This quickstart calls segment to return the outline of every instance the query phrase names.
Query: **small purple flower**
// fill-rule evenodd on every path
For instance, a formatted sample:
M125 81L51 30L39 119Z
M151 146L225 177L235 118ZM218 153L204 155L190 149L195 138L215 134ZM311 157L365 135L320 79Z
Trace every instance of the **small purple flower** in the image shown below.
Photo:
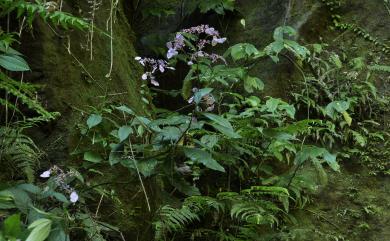
M214 36L212 42L212 46L216 46L217 44L221 44L225 42L226 40L226 38L219 38Z
M40 176L42 178L49 178L51 174L51 170L50 169L48 170L43 172Z
M159 83L156 81L154 76L151 76L151 81L150 79L151 84L155 86L159 86Z
M79 197L77 193L75 192L77 191L72 191L70 195L70 202L75 203L78 201Z
M169 50L168 48L167 57L169 59L170 59L175 56L178 55L178 51L174 50L176 49L171 48Z
M205 29L205 33L211 36L219 35L219 32L214 29L213 27L210 27Z
M144 73L141 78L143 79L141 80L147 80L148 76L146 73Z

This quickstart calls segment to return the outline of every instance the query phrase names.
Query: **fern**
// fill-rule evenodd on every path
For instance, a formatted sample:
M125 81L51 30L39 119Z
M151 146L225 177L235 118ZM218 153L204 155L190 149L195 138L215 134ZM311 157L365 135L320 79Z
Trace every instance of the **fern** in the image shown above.
M70 27L75 28L82 30L85 30L89 28L89 23L79 18L73 16L67 13L59 11L52 11L48 9L48 5L46 5L40 1L36 0L35 3L28 2L24 1L17 1L16 5L13 0L4 0L2 4L3 11L2 12L4 15L4 12L9 12L15 10L17 11L17 17L21 17L23 15L27 15L27 21L31 27L32 22L36 16L40 16L45 22L49 21L56 25L60 25L66 29Z
M36 99L35 101L35 96L36 86L28 83L21 83L16 81L12 79L0 71L0 88L18 99L21 103L25 105L31 110L35 111L40 116L37 118L28 118L27 120L34 122L41 121L49 121L55 119L60 114L56 112L48 112ZM0 98L0 104L8 107L15 110L20 113L21 113L17 105L13 104L9 100Z
M168 205L162 207L159 213L160 220L154 223L156 232L155 236L156 240L160 240L164 237L171 232L175 231L176 232L184 229L185 226L195 221L200 221L199 217L191 208L187 206L183 206L182 208L178 209L172 207Z
M271 202L265 201L250 201L246 202L240 202L233 205L230 213L231 217L245 222L259 225L262 224L269 224L273 225L274 223L278 223L278 220L274 214L280 210L276 205Z
M368 66L369 69L373 71L377 71L386 72L390 73L390 66L382 65L371 65L373 66Z
M6 163L23 171L29 182L34 182L34 174L35 170L39 163L42 153L34 143L31 138L21 133L21 130L16 128L0 127L0 161L3 165Z

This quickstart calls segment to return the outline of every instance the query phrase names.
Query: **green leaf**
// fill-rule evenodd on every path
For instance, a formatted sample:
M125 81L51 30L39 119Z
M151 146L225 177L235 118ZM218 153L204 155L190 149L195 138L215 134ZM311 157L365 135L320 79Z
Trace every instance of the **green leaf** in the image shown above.
M212 92L214 90L211 88L205 88L198 90L194 95L194 102L197 104L199 104L204 96Z
M355 131L351 131L354 139L356 143L360 145L362 147L364 147L367 143L367 139L362 135L360 133Z
M350 127L352 123L352 119L348 113L349 112L344 111L343 113L342 111L342 114L345 120Z
M185 155L193 161L199 163L201 163L207 167L213 170L219 171L221 172L225 172L225 169L214 159L212 157L210 153L206 151L200 149L194 148L183 148Z
M202 113L204 116L213 121L219 125L220 125L229 129L233 130L233 128L230 122L226 119L218 115L210 113Z
M137 165L139 170L142 174L144 177L148 177L154 174L156 168L158 164L159 164L157 160L153 159L152 160L148 160L140 162L137 162Z
M216 135L204 135L203 137L202 135L201 141L200 139L201 143L203 143L206 147L211 149L212 148L218 143L218 136Z
M69 203L69 201L62 193L54 192L52 196L54 197L59 201L65 203Z
M181 130L177 127L172 126L168 126L166 127L165 127L160 131L156 137L156 140L161 141L178 141L179 139L182 135L183 134Z
M103 160L101 156L99 156L101 155L95 152L89 151L84 153L84 160L94 163L99 163Z
M329 117L334 118L336 117L336 112L340 113L341 114L345 112L349 109L350 105L348 101L333 101L326 106L325 111L325 112Z
M295 163L297 164L301 164L305 162L306 161L311 160L314 164L318 163L318 158L323 158L330 167L335 171L339 171L340 167L336 160L336 155L329 153L329 151L323 148L318 147L314 146L304 146L296 155L295 159Z
M273 113L274 112L276 111L278 106L281 102L281 100L276 98L271 98L266 101L266 106L268 111Z
M51 228L52 222L51 220L43 218L42 218L35 221L31 224L29 225L28 229L32 229L31 233L29 235L26 240L27 241L43 241L49 236Z
M6 69L12 71L26 71L30 70L30 68L27 63L24 59L17 55L0 55L0 66L1 66Z
M9 216L5 221L4 219L3 227L4 235L7 236L17 238L21 233L21 225L20 214L16 214Z
M234 130L230 122L226 119L218 115L217 115L210 113L202 113L202 114L213 122L209 123L212 126L220 132L225 135L232 138L241 138L241 136L237 133Z
M324 160L325 160L330 167L335 171L340 171L340 167L336 160L336 155L334 155L326 151L323 155Z
M120 127L118 131L118 135L120 142L121 142L128 138L129 136L133 131L131 127L129 126L123 126L121 127Z
M95 114L91 114L87 120L87 124L89 129L90 129L98 125L102 122L102 116L100 115Z
M117 144L112 143L111 145L110 143L111 151L109 155L109 162L111 166L112 166L122 161L123 159L124 144L123 143Z
M126 106L122 105L123 106L116 107L116 109L124 112L130 115L135 115L135 112L131 109Z
M256 96L251 96L245 99L245 103L246 103L252 107L259 107L261 102L260 98Z
M217 130L228 137L233 138L242 138L240 137L242 136L237 133L231 128L226 127L218 124L216 123L210 123L210 125L214 127Z
M342 63L338 55L337 54L333 54L330 56L330 60L335 64L337 68L342 68Z
M66 234L62 225L56 224L52 229L51 233L50 231L50 235L47 240L48 241L70 241L69 235Z
M244 81L244 86L245 90L249 93L253 93L255 88L255 90L260 90L260 91L264 89L264 85L263 81L262 81L258 78L257 77L253 77L247 76Z

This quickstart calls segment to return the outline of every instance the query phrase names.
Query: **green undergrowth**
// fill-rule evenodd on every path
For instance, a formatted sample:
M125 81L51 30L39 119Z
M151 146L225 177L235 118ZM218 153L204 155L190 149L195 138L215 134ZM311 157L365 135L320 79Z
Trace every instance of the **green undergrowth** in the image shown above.
M30 69L22 54L12 48L17 35L1 32L0 56L2 96L0 102L6 114L0 132L0 162L8 174L0 176L0 240L54 241L83 240L200 240L240 241L267 240L380 240L387 237L388 208L386 203L389 186L383 181L390 173L388 158L389 142L388 123L389 97L387 89L378 84L378 79L387 81L388 65L377 58L347 54L344 50L324 43L303 44L298 41L298 33L290 26L276 27L270 42L260 47L244 42L228 46L228 41L217 29L207 25L199 25L173 32L165 44L155 46L155 56L134 58L145 71L139 77L144 83L134 91L148 108L132 107L120 99L101 98L102 102L82 112L77 125L77 133L69 162L39 165L45 155L24 132L29 127L58 118L58 113L49 111L33 96L39 86L15 81L11 77ZM30 22L40 16L49 24L92 32L91 23L62 12L54 11L45 3L20 1L14 4L7 0L2 7L3 15L16 10L18 19L25 17ZM286 60L294 69L294 80L287 99L273 97L265 91L266 84L251 70L265 59L277 65ZM225 15L238 13L233 0L198 1L189 13ZM135 13L160 18L174 16L173 10L152 6L143 10L135 5ZM182 84L180 89L166 88L164 81L171 78ZM374 188L383 188L379 195ZM240 24L245 28L245 21L241 19ZM157 102L162 97L167 103Z

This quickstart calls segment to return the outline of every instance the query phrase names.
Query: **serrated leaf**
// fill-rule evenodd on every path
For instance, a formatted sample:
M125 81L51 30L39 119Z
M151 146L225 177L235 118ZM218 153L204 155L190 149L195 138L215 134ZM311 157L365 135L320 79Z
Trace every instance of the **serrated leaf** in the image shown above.
M349 112L344 111L343 113L342 111L342 114L345 120L350 127L352 123L352 119L348 113Z
M264 83L259 78L255 77L247 76L244 81L244 86L245 90L249 93L253 93L255 89L256 90L260 90L260 91L264 89Z
M118 137L120 141L121 142L128 138L131 133L133 132L133 129L129 126L123 126L119 128L118 133Z
M91 114L87 120L87 125L89 129L90 129L98 125L102 122L103 119L101 115L93 114Z

